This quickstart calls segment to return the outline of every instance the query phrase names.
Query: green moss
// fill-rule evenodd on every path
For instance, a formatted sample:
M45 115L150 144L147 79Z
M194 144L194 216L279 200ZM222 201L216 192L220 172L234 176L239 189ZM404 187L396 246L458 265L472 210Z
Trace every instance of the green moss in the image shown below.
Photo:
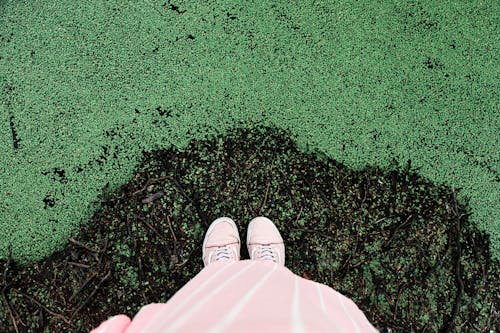
M461 189L458 199L472 208L471 219L492 237L492 255L500 254L498 166L499 161L496 58L498 53L496 24L497 2L414 1L407 3L362 1L318 4L309 0L293 6L286 1L265 2L250 6L229 2L178 3L188 14L180 15L158 1L40 1L1 1L0 22L0 196L0 257L6 258L8 245L13 245L14 258L21 263L42 258L65 245L68 235L75 235L81 222L86 222L98 208L102 188L109 184L105 193L112 191L132 176L144 150L173 147L185 148L190 139L226 132L231 128L271 125L290 130L302 149L321 152L358 170L368 165L404 167L410 162L426 178Z

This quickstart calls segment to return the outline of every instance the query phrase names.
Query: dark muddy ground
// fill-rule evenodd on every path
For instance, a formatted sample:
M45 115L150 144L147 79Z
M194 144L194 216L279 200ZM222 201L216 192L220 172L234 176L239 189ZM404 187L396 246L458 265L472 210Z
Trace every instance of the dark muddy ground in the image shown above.
M2 299L0 332L57 332L64 331L87 332L111 315L123 313L131 317L145 304L166 301L202 268L201 246L205 231L212 220L224 214L236 220L242 240L246 238L246 224L257 215L266 215L276 223L286 241L287 267L301 276L329 285L353 299L366 314L370 321L383 332L441 332L498 331L499 285L498 263L490 260L488 239L468 222L468 209L456 201L456 190L421 179L416 170L382 170L373 166L357 172L319 154L300 152L286 132L266 128L258 130L236 130L228 135L192 143L184 153L173 149L146 153L142 164L130 182L117 191L103 194L102 209L68 243L66 248L43 261L22 268L11 262L0 262ZM243 245L242 258L249 258Z

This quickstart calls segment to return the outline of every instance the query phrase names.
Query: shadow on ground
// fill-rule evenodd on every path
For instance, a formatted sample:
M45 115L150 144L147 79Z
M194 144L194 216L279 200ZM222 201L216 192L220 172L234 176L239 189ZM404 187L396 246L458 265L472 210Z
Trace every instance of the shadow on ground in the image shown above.
M266 215L276 223L286 241L287 267L299 275L331 286L354 300L373 324L383 332L483 331L490 331L498 321L498 263L491 262L488 250L488 239L469 223L467 209L456 201L456 190L429 183L408 166L408 170L382 170L374 167L354 171L326 157L300 151L287 133L276 129L264 128L258 130L235 130L227 135L192 143L183 153L173 149L146 153L142 164L133 179L116 193L103 193L102 208L75 238L70 238L66 249L30 266L20 267L11 262L1 262L3 310L0 314L0 331L88 331L110 316L123 312L131 317L146 303L166 301L181 287L202 269L201 246L205 231L212 220L223 214L237 220L241 239L246 239L246 224L257 215ZM248 258L244 245L242 258Z

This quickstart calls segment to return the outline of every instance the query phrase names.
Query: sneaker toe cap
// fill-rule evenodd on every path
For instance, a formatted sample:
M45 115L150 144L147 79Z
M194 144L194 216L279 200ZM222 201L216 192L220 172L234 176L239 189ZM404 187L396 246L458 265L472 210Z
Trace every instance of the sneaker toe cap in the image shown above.
M272 244L283 243L282 237L275 225L271 221L266 218L257 218L252 223L252 228L250 237L247 239L248 243L253 244L255 243L260 244Z
M217 224L208 236L207 234L207 239L205 245L207 247L223 246L226 245L240 242L238 234L236 230L228 223L221 223Z

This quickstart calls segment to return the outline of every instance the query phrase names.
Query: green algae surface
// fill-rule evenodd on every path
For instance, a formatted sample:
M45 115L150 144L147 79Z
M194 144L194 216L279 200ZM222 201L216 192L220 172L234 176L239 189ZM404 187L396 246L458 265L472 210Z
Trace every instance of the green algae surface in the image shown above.
M36 1L0 0L0 258L6 258L10 246L15 259L21 262L40 259L65 245L69 236L99 208L101 193L115 189L132 177L144 151L175 146L183 150L190 141L237 127L274 126L289 130L303 149L314 149L357 170L369 166L411 165L420 174L438 184L443 183L459 189L459 201L470 206L470 218L491 237L493 256L498 256L500 245L499 161L498 62L498 3L461 1L296 1L256 2L204 1Z

